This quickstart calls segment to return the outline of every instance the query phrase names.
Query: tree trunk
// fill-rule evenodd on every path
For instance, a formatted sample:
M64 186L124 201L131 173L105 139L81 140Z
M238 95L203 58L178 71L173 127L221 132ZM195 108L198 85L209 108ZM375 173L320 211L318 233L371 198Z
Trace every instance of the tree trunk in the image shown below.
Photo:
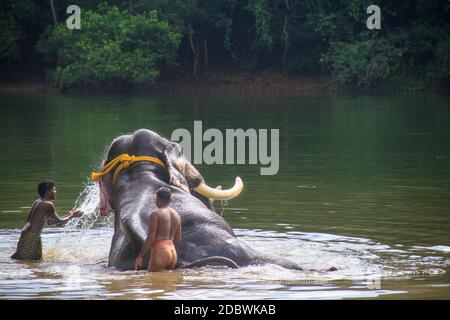
M193 75L196 79L197 78L198 70L198 62L199 54L198 45L197 47L193 39L194 31L191 29L188 34L188 36L190 43L193 55Z
M199 73L201 60L200 59L201 48L198 40L194 41L194 42L196 49L196 58L195 56L196 64L196 69L197 67L196 73L196 77L198 73Z
M283 62L282 60L283 69L286 67L287 53L289 45L289 36L287 30L288 21L288 17L286 16L285 16L283 28L283 40L284 44L283 53Z
M53 25L56 30L58 23L57 13L55 7L55 0L49 0L50 2L51 9L52 13L53 21Z
M204 66L205 68L203 69L207 70L208 68L208 50L207 37L207 33L205 33L203 44L204 46Z

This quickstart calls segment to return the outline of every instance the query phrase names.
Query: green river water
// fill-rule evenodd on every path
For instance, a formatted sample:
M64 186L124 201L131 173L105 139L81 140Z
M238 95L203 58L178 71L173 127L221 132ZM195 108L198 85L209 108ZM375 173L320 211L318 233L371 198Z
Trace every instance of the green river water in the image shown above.
M4 95L0 95L0 140L2 148L0 166L0 299L242 299L339 299L343 298L420 299L450 299L450 96L440 95L388 96L246 96L222 95L161 97ZM107 257L112 234L112 219L98 217L98 190L88 178L91 172L98 168L108 146L114 137L142 128L148 128L169 138L174 129L185 128L192 132L195 120L202 121L203 129L279 129L279 172L271 176L260 175L261 164L195 165L210 184L229 187L237 176L241 176L245 186L244 192L225 207L224 216L242 240L260 250L301 262L308 270L336 266L339 270L333 273L290 271L273 265L247 267L238 270L210 267L177 272L176 276L129 271L123 272L107 267ZM55 179L59 192L55 204L61 215L76 205L86 211L83 218L62 228L46 228L43 233L44 261L36 263L11 261L9 257L13 252L30 206L37 196L36 183L45 178Z

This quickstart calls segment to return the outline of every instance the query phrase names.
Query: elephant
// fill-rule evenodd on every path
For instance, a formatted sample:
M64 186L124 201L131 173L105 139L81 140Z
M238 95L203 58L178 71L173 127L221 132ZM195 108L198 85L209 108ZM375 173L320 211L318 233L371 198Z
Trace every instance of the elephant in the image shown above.
M155 194L160 187L169 187L172 193L171 207L177 211L181 219L181 242L175 246L178 258L176 268L194 267L204 265L223 265L234 268L257 264L271 263L290 269L303 270L299 264L280 257L270 256L253 249L243 241L238 239L230 226L223 217L215 212L212 205L212 199L229 199L237 196L243 189L242 179L237 178L233 187L227 191L209 187L200 173L186 158L179 144L171 141L148 129L140 129L130 134L122 135L114 139L109 148L103 165L107 165L117 157L124 154L137 157L152 157L160 161L132 161L125 164L118 174L117 171L118 164L114 166L115 172L111 171L98 178L100 190L100 212L103 216L114 211L114 232L109 253L108 266L123 270L134 270L134 262L147 236L149 219L149 214L156 208ZM148 255L144 260L143 268L148 266Z

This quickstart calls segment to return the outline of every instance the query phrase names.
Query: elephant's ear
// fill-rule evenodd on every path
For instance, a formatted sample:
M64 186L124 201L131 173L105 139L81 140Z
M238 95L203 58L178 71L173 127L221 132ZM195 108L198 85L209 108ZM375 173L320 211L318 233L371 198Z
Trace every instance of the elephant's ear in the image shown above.
M164 149L161 154L161 157L166 166L170 172L171 168L175 168L176 170L183 174L183 170L180 171L180 170L176 164L177 161L181 160L183 156L181 147L176 143L174 142L169 141L167 145Z
M171 142L169 142L165 148L161 151L161 157L167 168L169 168L173 166L172 164L173 158L173 152L176 146L175 143Z
M189 187L187 182L183 174L179 170L173 163L177 158L177 143L170 142L163 152L161 157L167 168L169 173L169 183L174 186L178 187L184 190L189 193Z

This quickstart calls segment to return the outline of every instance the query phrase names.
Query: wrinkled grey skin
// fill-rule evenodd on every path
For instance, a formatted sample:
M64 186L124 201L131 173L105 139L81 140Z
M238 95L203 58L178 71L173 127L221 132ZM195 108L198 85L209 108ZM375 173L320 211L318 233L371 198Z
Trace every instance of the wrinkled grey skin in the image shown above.
M228 223L219 215L213 211L210 201L201 195L193 195L180 188L180 184L191 191L203 181L203 177L185 158L179 145L168 140L149 130L141 129L132 134L120 136L114 140L108 151L106 162L110 161L121 154L154 156L164 161L168 169L148 162L139 162L122 171L118 176L115 184L111 183L113 172L104 176L101 181L105 187L111 206L114 210L115 218L114 234L111 245L108 265L124 270L133 269L135 260L146 238L148 230L148 215L156 208L155 201L155 192L161 187L170 187L172 194L172 201L171 206L180 214L182 226L182 233L181 242L176 247L178 258L177 267L183 267L201 259L215 256L224 257L230 259L238 266L245 266L255 264L273 263L288 268L302 270L298 264L279 257L269 257L253 249L244 242L237 239ZM148 260L146 256L144 267ZM210 265L211 259L206 259Z

